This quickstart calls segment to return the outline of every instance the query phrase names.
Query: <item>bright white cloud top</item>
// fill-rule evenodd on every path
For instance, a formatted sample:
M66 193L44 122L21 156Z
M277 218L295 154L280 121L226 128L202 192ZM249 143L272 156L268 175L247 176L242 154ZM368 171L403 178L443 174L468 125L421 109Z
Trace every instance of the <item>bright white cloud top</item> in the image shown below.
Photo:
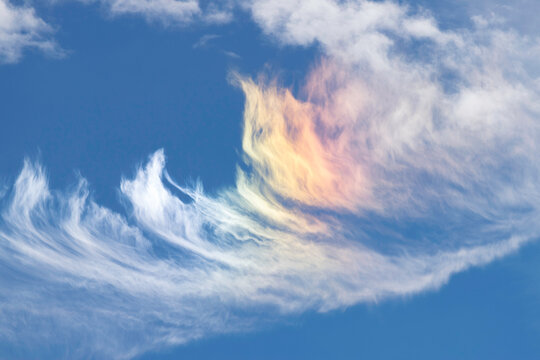
M13 187L3 195L0 228L0 260L3 275L0 284L13 290L0 297L0 336L41 340L38 329L51 321L67 335L84 332L92 351L114 357L128 357L161 344L177 344L210 334L249 328L275 317L309 310L324 311L439 288L452 274L502 257L539 236L540 162L538 158L540 139L540 81L534 60L540 55L540 41L480 16L471 29L441 29L432 15L391 2L283 1L256 0L227 5L249 12L265 33L284 45L319 45L322 58L314 65L300 94L293 94L273 80L256 82L235 74L234 81L246 95L242 160L235 184L210 197L200 187L180 187L166 172L164 151L156 151L132 179L123 179L120 188L128 206L127 218L92 202L85 179L66 192L50 191L42 166L27 161ZM164 13L184 19L202 11L196 2L130 0L107 2L114 12L139 12L149 17ZM40 24L32 11L1 3L10 12L23 11ZM410 225L426 230L421 238L406 235ZM31 330L21 325L21 320L35 324Z

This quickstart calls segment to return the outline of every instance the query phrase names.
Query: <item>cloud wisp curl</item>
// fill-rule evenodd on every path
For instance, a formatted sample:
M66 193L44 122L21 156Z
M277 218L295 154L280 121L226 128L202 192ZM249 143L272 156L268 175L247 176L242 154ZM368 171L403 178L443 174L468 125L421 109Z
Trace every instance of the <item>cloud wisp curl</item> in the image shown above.
M85 338L79 357L90 353L123 359L166 344L177 344L213 334L257 328L262 322L306 311L325 311L439 288L455 273L505 256L538 237L539 169L538 154L540 109L538 73L532 62L538 41L488 24L468 30L442 30L430 15L411 13L406 7L389 2L337 2L321 0L313 7L311 2L252 1L241 4L268 35L285 44L302 46L319 45L322 53L297 95L275 81L234 75L234 82L245 94L242 153L235 184L209 196L200 185L182 186L165 171L165 151L156 151L131 179L123 179L119 188L127 206L127 217L93 202L85 179L66 191L50 190L44 168L27 160L16 182L1 197L0 244L1 288L11 290L0 295L0 337L9 342L44 343L51 328L68 340ZM413 56L409 48L421 49L426 56Z

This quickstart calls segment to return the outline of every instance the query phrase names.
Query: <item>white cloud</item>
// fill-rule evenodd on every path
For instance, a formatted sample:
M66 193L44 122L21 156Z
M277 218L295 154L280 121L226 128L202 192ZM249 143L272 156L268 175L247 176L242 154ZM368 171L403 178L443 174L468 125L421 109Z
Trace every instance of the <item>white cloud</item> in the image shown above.
M0 298L0 314L2 334L17 334L14 343L29 341L55 343L60 330L63 341L77 340L80 335L87 339L79 356L86 357L90 354L112 358L128 358L144 350L166 344L177 344L211 334L249 329L256 324L310 309L325 311L367 301L371 302L440 287L453 274L474 265L481 265L514 251L527 241L526 237L512 236L507 239L488 244L427 252L409 250L407 255L385 253L365 246L329 223L332 229L310 230L303 234L283 222L272 225L258 209L245 202L243 190L238 188L217 198L207 197L200 188L183 188L173 183L168 184L186 192L194 201L186 204L172 194L163 182L164 155L160 150L152 156L144 169L140 169L133 180L123 180L121 189L132 206L135 223L130 223L123 217L91 201L84 179L72 192L50 192L43 170L27 161L16 182L9 201L3 209L0 230L0 258L4 267L17 272L17 277L0 277L0 286L10 289L10 295ZM24 316L25 324L22 328L16 316ZM36 282L40 286L27 288Z
M7 0L0 0L0 63L13 63L19 61L25 49L36 49L52 56L59 56L63 53L56 44L50 37L52 30L51 26L36 15L33 8L25 5L17 6L12 4Z
M150 19L164 19L164 21L173 21L183 23L190 22L193 18L201 12L198 1L194 0L178 1L180 0L111 0L105 2L110 8L111 14L143 14Z
M442 202L448 202L448 194L442 193L441 184L450 180L451 186L484 188L482 195L496 201L496 192L501 186L514 187L521 181L534 181L526 176L536 177L539 166L535 159L517 154L536 154L539 135L536 124L540 116L540 93L537 85L540 74L537 61L540 38L521 35L514 30L495 26L441 30L431 13L412 11L406 6L391 2L317 0L308 2L256 0L244 3L264 32L283 44L304 46L319 45L326 60L315 71L313 83L308 85L304 97L323 108L322 114L351 139L346 141L347 151L366 163L361 166L371 170L375 192L380 193L375 208L395 209L397 205L413 208L422 205L424 195L415 189L421 172L436 181ZM522 178L513 178L514 183L500 184L499 179L509 163L526 168ZM466 193L467 202L474 203L476 194ZM426 202L435 201L430 193Z
M203 35L193 46L193 48L203 48L207 46L208 46L209 42L210 42L221 37L220 35L214 34L205 34L207 35Z
M246 96L243 154L248 170L238 170L237 183L210 197L200 187L179 187L164 170L165 154L158 150L132 180L123 180L120 187L130 207L128 218L92 202L84 179L73 192L50 191L42 168L27 161L11 192L4 195L0 228L0 263L18 274L18 278L0 277L0 286L11 289L10 296L0 298L0 330L22 339L35 337L15 319L20 315L39 329L62 329L69 337L84 333L93 351L107 357L126 357L162 344L177 344L210 334L251 328L263 321L308 310L323 311L434 289L444 284L454 273L495 260L538 238L540 151L540 91L537 62L540 46L537 36L524 35L478 16L474 28L442 29L433 15L392 2L350 1L284 1L254 0L241 3L264 32L282 45L319 47L322 55L296 99L287 89L238 78ZM105 1L115 14L139 13L153 20L187 23L205 17L197 2ZM405 236L410 225L425 234L419 237ZM186 203L173 194L179 190L193 200Z
M440 31L432 17L419 15L415 16L409 15L407 7L393 2L355 1L340 2L332 0L300 1L289 1L254 0L243 3L244 7L251 12L254 20L260 25L264 32L287 44L307 46L316 43L320 44L327 55L340 57L343 61L369 61L372 66L380 66L387 65L386 59L394 37L411 38L426 38L442 43L460 40L454 35Z
M91 1L87 0L81 0L84 2L98 2L105 6L113 16L125 15L129 14L142 16L150 21L157 21L165 25L169 25L173 26L180 25L184 26L196 22L219 24L228 22L232 20L232 5L229 1L221 2L211 2L202 6L198 0L95 0Z

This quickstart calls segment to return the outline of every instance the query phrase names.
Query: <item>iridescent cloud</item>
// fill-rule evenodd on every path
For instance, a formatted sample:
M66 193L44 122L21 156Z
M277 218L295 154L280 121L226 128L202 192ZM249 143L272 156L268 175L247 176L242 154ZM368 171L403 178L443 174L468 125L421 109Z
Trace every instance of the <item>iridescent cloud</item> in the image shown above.
M455 273L509 254L538 237L539 169L538 154L540 106L538 81L526 71L531 40L489 26L462 32L442 31L432 17L410 14L405 7L392 3L361 1L356 5L321 0L321 6L254 1L245 5L265 32L285 43L297 45L320 44L323 53L310 72L301 91L296 94L274 80L253 80L240 74L232 76L245 95L242 148L235 184L226 185L214 196L206 195L201 186L180 186L165 170L165 151L156 151L131 179L123 179L120 188L128 206L128 216L114 212L92 201L84 178L71 191L50 191L43 167L27 160L15 184L2 194L0 236L0 287L11 291L0 295L0 335L3 339L44 343L51 327L68 339L84 333L88 348L80 351L83 358L89 351L107 357L128 357L163 344L177 344L212 334L256 328L260 324L305 311L324 311L439 288ZM398 47L399 40L429 49L429 57L415 57ZM310 18L323 23L324 32L311 27ZM506 66L518 62L523 68Z

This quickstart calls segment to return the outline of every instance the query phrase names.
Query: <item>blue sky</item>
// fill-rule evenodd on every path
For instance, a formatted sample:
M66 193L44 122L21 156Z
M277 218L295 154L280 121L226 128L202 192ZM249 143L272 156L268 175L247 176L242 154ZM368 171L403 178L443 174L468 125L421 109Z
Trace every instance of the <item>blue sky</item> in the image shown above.
M535 155L539 141L540 30L532 14L539 10L534 1L451 3L439 6L430 2L275 2L263 0L221 2L164 0L31 2L0 0L0 155L0 358L269 359L440 359L536 359L540 353L538 210L540 165Z

